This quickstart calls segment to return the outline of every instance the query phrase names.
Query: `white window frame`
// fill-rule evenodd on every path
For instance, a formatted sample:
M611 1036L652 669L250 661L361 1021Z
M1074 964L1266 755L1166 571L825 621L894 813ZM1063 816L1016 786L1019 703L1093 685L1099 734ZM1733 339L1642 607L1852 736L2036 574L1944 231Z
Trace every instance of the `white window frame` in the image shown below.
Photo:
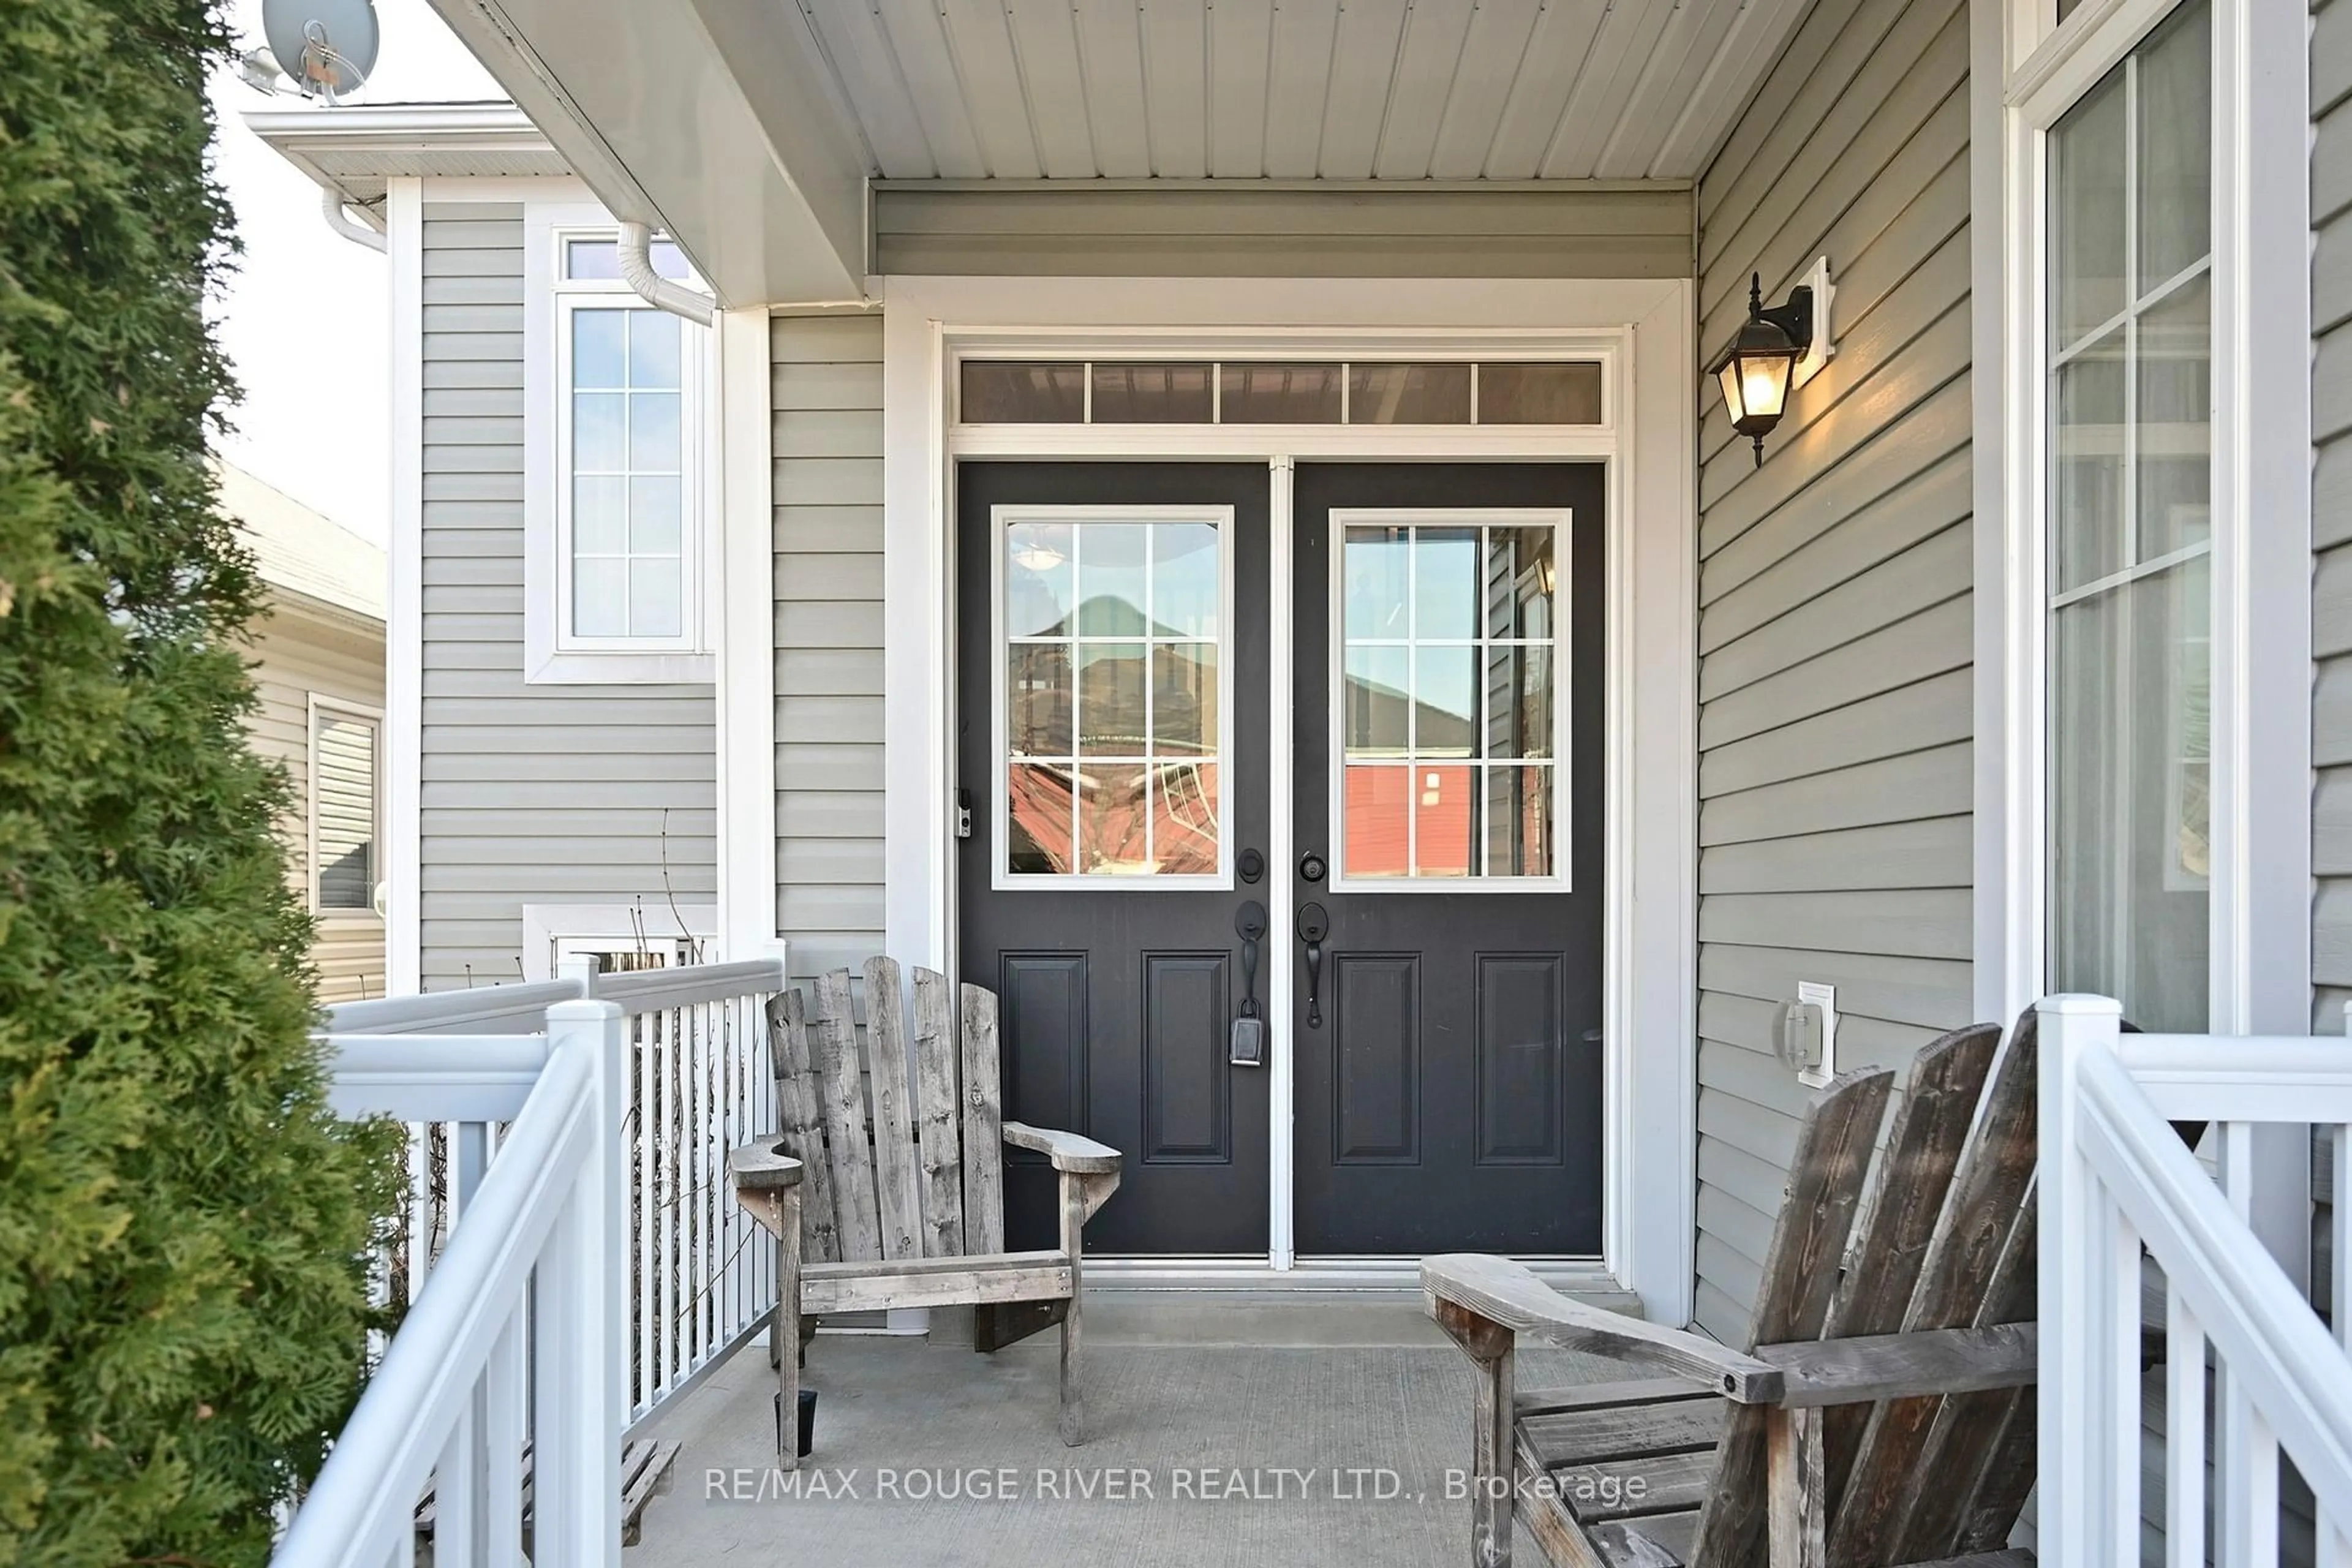
M2212 169L2211 784L2210 1027L2217 1034L2309 1028L2310 500L2306 14L2253 0L2211 0L2216 150ZM2047 764L2048 160L2051 128L2177 8L2180 0L2086 0L2061 25L2053 0L1979 0L1978 101L1978 241L1979 719L1977 1012L2010 1017L2046 989Z
M1234 689L1234 510L1231 505L1141 504L1084 506L1015 504L992 508L991 558L993 844L992 889L1006 891L1084 891L1163 892L1229 889L1233 885L1233 735ZM1217 530L1220 584L1218 647L1218 864L1213 873L1160 875L1012 873L1006 862L1010 828L1007 640L1003 542L1010 526L1025 521L1108 522L1199 521Z
M581 308L654 310L623 280L569 280L562 277L563 247L568 240L617 238L618 221L595 203L532 200L524 205L525 362L525 680L534 683L707 683L716 679L711 635L713 526L719 493L716 332L681 321L681 620L677 637L579 637L570 631L572 567L570 445L571 315Z
M385 839L386 814L384 805L386 727L383 710L310 692L307 700L304 803L306 908L318 919L362 919L381 921L376 891L387 883ZM373 727L374 738L372 749L373 776L370 800L372 873L368 904L357 909L324 906L320 898L320 838L319 834L320 728L322 716L340 721L363 722Z
M1328 555L1329 605L1327 636L1329 672L1326 738L1331 892L1352 894L1418 894L1559 893L1571 890L1569 773L1571 766L1570 721L1574 686L1569 612L1573 512L1559 508L1336 508L1331 511ZM1546 527L1553 532L1555 574L1552 616L1554 753L1550 758L1555 871L1544 876L1426 877L1414 873L1387 878L1351 876L1346 865L1344 702L1345 537L1353 526ZM1475 755L1464 759L1424 759L1429 766L1465 765L1484 781L1486 757Z
M720 927L715 902L645 901L631 903L526 904L521 906L522 945L520 956L525 981L555 979L557 960L574 952L620 951L638 944L669 946L685 952L698 947L707 962L716 947Z

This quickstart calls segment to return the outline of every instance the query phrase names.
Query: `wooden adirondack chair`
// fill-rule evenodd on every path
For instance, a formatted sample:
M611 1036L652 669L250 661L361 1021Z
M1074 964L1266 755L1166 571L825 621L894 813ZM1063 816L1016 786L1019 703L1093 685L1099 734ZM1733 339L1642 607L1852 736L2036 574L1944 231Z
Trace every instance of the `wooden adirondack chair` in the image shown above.
M1060 1436L1071 1446L1082 1441L1080 1383L1082 1226L1119 1184L1121 1154L1086 1137L1002 1121L997 997L991 990L963 984L959 1025L945 976L917 967L913 985L915 1078L910 1089L899 965L885 957L865 964L868 1058L863 1076L847 969L820 980L813 1031L798 987L781 993L768 1009L781 1131L731 1152L729 1163L737 1197L777 1239L779 1302L771 1349L779 1374L779 1464L793 1469L801 1351L820 1315L890 1308L976 1307L978 1348L988 1351L1055 1322L1060 1323ZM1003 1250L1003 1145L1044 1154L1058 1175L1061 1245L1040 1252Z
M1811 1568L1943 1563L1992 1568L2032 1563L2032 1553L2003 1549L2033 1479L2035 1453L2034 1015L2025 1014L1988 1090L2000 1031L1986 1024L1944 1035L1922 1051L1871 1184L1874 1150L1895 1075L1868 1069L1836 1078L1805 1112L1745 1346L1633 1321L1564 1298L1508 1260L1469 1255L1432 1258L1422 1268L1431 1313L1476 1365L1471 1557L1482 1568L1508 1564L1515 1509L1552 1563L1594 1568ZM1517 1334L1656 1367L1655 1379L1514 1394L1512 1350Z

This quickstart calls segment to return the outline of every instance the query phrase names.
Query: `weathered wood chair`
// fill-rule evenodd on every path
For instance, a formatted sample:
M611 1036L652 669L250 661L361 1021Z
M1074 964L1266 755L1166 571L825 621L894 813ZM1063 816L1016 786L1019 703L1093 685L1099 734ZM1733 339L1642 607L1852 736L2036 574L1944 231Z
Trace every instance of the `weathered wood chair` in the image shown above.
M1854 1070L1833 1079L1805 1112L1745 1346L1630 1320L1562 1297L1507 1259L1461 1254L1425 1260L1422 1271L1431 1313L1476 1365L1471 1557L1482 1568L1509 1562L1515 1509L1552 1563L1589 1568L1747 1568L1768 1560L1773 1568L1943 1563L1985 1568L2032 1563L2032 1553L2003 1549L2033 1479L2035 1434L2034 1028L2029 1011L1991 1077L2000 1031L1986 1024L1944 1035L1921 1052L1871 1184L1872 1156L1895 1078L1889 1070ZM1515 1395L1512 1351L1517 1334L1658 1368L1658 1378Z
M798 987L781 993L768 1009L780 1131L730 1152L730 1168L738 1199L777 1237L779 1302L771 1349L779 1372L779 1463L793 1469L801 1350L821 1315L880 1309L973 1306L978 1349L990 1350L1058 1321L1060 1326L1060 1436L1071 1446L1082 1441L1080 1288L1083 1226L1119 1184L1121 1154L1086 1137L1002 1121L997 995L969 984L961 988L960 1028L947 978L925 968L914 970L914 1080L910 1089L899 965L879 957L865 964L868 1051L863 1082L848 970L833 971L819 982L814 1030ZM1003 1250L1003 1145L1042 1153L1058 1174L1061 1245L1043 1251Z

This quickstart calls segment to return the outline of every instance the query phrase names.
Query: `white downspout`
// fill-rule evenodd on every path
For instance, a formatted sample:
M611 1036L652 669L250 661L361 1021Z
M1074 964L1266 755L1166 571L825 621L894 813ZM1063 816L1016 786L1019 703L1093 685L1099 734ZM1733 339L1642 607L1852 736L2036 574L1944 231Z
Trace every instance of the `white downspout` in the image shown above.
M352 219L345 211L345 198L334 189L321 189L321 210L328 226L342 237L382 253L389 251L386 236Z
M652 305L699 325L710 325L716 302L710 296L660 277L652 265L649 253L652 231L646 224L624 221L619 227L618 265L623 278L637 294Z

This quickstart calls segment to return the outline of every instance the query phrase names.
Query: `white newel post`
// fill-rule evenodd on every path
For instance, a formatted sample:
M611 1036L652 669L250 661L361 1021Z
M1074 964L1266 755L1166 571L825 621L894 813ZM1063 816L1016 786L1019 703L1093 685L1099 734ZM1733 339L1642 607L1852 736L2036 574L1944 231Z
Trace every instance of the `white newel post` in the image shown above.
M2041 1328L2038 1454L2041 1500L2038 1552L2044 1563L2089 1565L2121 1549L2121 1542L2104 1538L2114 1479L2124 1456L2104 1451L2113 1428L2104 1417L2103 1357L2095 1315L2109 1292L2099 1287L2109 1231L2106 1199L2081 1146L2079 1062L2088 1050L2112 1047L2119 1035L2120 1005L2110 998L2061 994L2037 1004L2039 1162L2038 1315Z
M621 1137L628 1026L623 1010L614 1003L583 1000L557 1004L547 1011L551 1065L569 1052L591 1057L586 1156L538 1272L536 1384L537 1560L577 1568L618 1568L620 1558L620 1460L628 1412L625 1274L627 1204Z

